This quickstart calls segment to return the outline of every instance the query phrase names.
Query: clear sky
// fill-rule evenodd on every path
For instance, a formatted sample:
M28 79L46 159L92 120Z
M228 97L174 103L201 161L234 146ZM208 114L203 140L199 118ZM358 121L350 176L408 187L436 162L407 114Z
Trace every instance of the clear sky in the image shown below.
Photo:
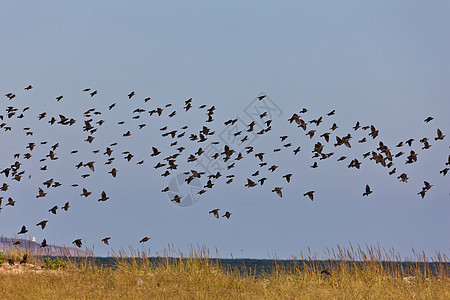
M273 254L285 259L309 248L318 252L335 245L376 244L399 251L403 256L410 255L412 249L449 254L450 175L440 174L448 160L450 131L450 5L447 1L63 1L3 1L1 5L0 32L0 112L11 131L0 130L0 170L19 160L25 173L19 183L0 174L0 184L8 183L9 189L1 192L0 234L14 236L24 224L39 243L44 237L49 244L68 245L77 238L102 257L121 248L150 249L154 254L171 245L186 252L190 245L203 244L212 249L216 247L222 257L266 258ZM225 142L245 155L242 160L235 161L236 153L224 166L235 162L236 167L222 172L223 176L192 205L177 206L162 189L168 186L174 189L177 174L192 170L203 171L198 162L188 163L187 158L201 147L205 150L215 140L222 153ZM238 117L236 132L251 122L272 119L272 130L261 136L248 133L255 151L247 155L240 144L232 141L223 123ZM394 159L394 166L386 168L361 155L377 148L381 140L394 155L403 150L404 155ZM153 168L163 158L176 153L179 146L186 148L177 159L178 168L166 177L160 175L167 170ZM90 116L97 131L91 144L84 141L88 135L83 129L83 113L92 107L103 114ZM321 125L309 124L306 131L286 121L304 107L309 111L300 115L306 122L323 117ZM206 126L216 133L201 144L188 138ZM73 126L49 125L50 118L61 114L77 121ZM329 159L312 158L315 142L324 144L324 153L335 153ZM358 120L362 126L373 125L380 132L376 140L367 135L371 130L351 129ZM351 148L334 145L336 135L342 137L352 133ZM173 129L181 134L183 125L189 126L184 137L172 139L160 135ZM230 218L216 219L209 211L216 208L233 213ZM105 149L114 141L114 163L106 165ZM262 177L268 178L262 187L245 188L248 177L255 181ZM60 159L41 161L56 142L61 146L54 151ZM60 207L68 200L71 206L66 213L59 208L55 216L47 211L54 205ZM75 169L77 163L95 161L95 173L85 167ZM46 189L42 183L51 178L61 183L60 187ZM405 164L411 149L418 153L417 163ZM254 153L264 152L267 166L260 167ZM159 118L147 112L170 103ZM433 184L423 199L418 195L424 185L423 180ZM253 114L266 111L260 104L270 105L269 116L261 119ZM213 122L206 123L206 109L215 106ZM178 192L185 196L196 188L183 184ZM9 105L18 108L17 114L9 118L5 110ZM354 158L361 162L361 169L346 167ZM412 146L395 147L400 142L415 138ZM136 107L145 109L139 119L133 119ZM42 220L49 221L44 231L34 225ZM135 157L128 163L124 158L124 151L130 151ZM397 177L403 172L408 174L408 183L402 183ZM91 98L84 88L98 89L98 94ZM193 108L187 112L182 108L190 97ZM366 184L370 185L373 194L362 197ZM39 186L48 194L44 198L36 198ZM429 138L430 148L422 151L424 136ZM103 190L110 199L104 202L97 201ZM80 196L83 187L93 193L87 198ZM101 238L111 236L110 247L101 243ZM156 147L163 153L151 158L152 147ZM446 137L435 142L438 127ZM302 194L315 190L313 202ZM108 172L114 167L120 171L115 179ZM225 183L228 174L236 175L231 185ZM30 141L37 144L33 152L25 148ZM282 186L282 199L271 191ZM305 135L311 129L318 130L312 139ZM6 206L8 196L17 202L14 206ZM138 241L145 236L152 238L142 246ZM320 134L331 132L329 144ZM17 95L12 101L3 95L11 92ZM290 184L281 176L293 173ZM340 127L334 132L328 130L334 122ZM32 136L26 136L24 127L31 127ZM260 101L254 99L263 93L269 97ZM295 157L292 150L301 145L301 151ZM200 178L200 184L205 186L207 173ZM39 122L38 115L44 111L48 115ZM273 173L267 169L274 164L279 166ZM23 158L24 153L32 153L30 160ZM434 118L430 123L423 122L429 115ZM23 118L16 118L28 106ZM122 137L128 130L133 134L129 137ZM102 126L94 123L101 119L105 121ZM136 94L130 99L126 96L132 91ZM388 175L395 166L398 173ZM319 168L310 168L316 160ZM178 146L168 146L177 139ZM24 91L30 83L34 89ZM333 109L336 115L326 116ZM358 143L365 136L368 142Z

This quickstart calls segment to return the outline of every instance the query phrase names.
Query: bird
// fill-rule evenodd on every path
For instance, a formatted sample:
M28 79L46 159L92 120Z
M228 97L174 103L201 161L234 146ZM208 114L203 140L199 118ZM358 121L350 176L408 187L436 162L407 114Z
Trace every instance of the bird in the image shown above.
M364 191L363 196L367 196L371 194L373 191L371 191L369 185L366 185L365 189L365 193Z
M282 197L282 187L275 187L272 191L272 192L276 192L279 197Z
M21 259L20 264L24 264L27 263L28 255L29 254L24 254L22 260Z
M264 184L265 180L267 180L267 178L265 177L258 179L258 182L260 182L261 186Z
M95 171L94 164L95 162L93 161L91 161L87 163L83 166L85 166L89 167L89 169L93 172Z
M21 229L18 233L19 234L24 234L29 231L27 230L25 225L23 225Z
M249 188L252 187L256 186L257 184L251 180L252 179L247 178L247 184L245 186Z
M425 194L427 190L423 189L421 191L416 194L420 195L422 198L423 200L425 196Z
M173 201L179 204L181 203L181 197L177 195L175 195L173 199L170 200Z
M8 203L4 206L9 206L7 205L11 206L15 206L16 201L14 200L10 197L8 199Z
M36 224L36 226L41 226L42 231L44 228L45 228L48 221L49 220L44 220Z
M64 206L62 207L61 208L66 211L68 211L68 210L70 206L69 207L69 202L66 202Z
M53 214L56 214L56 210L58 209L58 206L54 205L56 206L53 206L51 209L47 210Z
M274 165L272 165L268 170L272 172L273 172L280 166Z
M403 182L407 183L408 178L409 179L406 173L402 173L401 175L396 178L400 179L401 182Z
M333 123L332 128L331 126L330 130L335 131L338 127L339 126L335 123Z
M40 245L41 248L47 247L48 246L47 243L46 239L43 239L42 243Z
M83 247L82 246L82 239L77 239L72 242L72 243L78 247L79 248Z
M142 238L139 242L140 243L144 243L150 240L152 238L150 238L146 236L147 237Z
M231 213L228 211L226 211L224 215L221 217L226 217L228 220L232 214L233 213Z
M109 241L111 238L112 237L108 237L104 238L101 240L105 245L109 245Z
M107 197L106 193L104 190L101 194L101 198L97 200L100 201L105 201L109 199L109 197Z
M88 192L85 187L84 189L83 187L83 192L79 195L82 196L88 197L91 193L92 192Z
M329 142L329 136L330 134L331 133L327 132L319 136L322 137L327 141L325 142Z
M285 178L288 183L289 183L292 175L291 173L287 174L281 177L284 178Z
M218 220L219 217L219 212L218 214L219 210L219 209L214 209L210 211L209 212L209 213L214 215Z
M428 190L432 188L430 187L434 186L429 183L430 182L424 181L424 183L425 187L422 189Z
M314 200L314 196L313 195L315 191L310 191L302 195L304 196L308 196L312 202Z
M317 130L311 130L307 133L305 134L307 135L311 138L309 139L312 139L316 131Z
M161 153L157 148L153 147L152 148L152 152L153 152L150 156L154 157L155 156L159 155Z
M435 137L436 142L438 140L443 140L445 136L446 135L443 135L440 129L437 129L437 137Z
M109 173L115 178L117 175L118 170L114 168L109 172L107 173Z

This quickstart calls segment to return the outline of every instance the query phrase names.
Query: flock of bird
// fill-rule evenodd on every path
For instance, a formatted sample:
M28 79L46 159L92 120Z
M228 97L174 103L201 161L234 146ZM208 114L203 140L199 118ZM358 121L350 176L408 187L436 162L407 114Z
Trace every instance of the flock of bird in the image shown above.
M241 159L253 157L258 169L247 176L242 185L248 188L262 187L268 178L264 174L275 174L278 166L265 160L266 152L259 152L249 143L252 137L268 134L272 129L272 122L269 111L261 112L257 121L253 120L243 128L234 127L239 119L228 119L223 125L233 131L233 138L237 140L242 150L214 139L217 135L209 126L214 121L215 106L200 105L197 109L205 111L205 123L200 130L188 133L188 125L177 128L163 127L159 129L161 137L168 140L169 155L154 146L149 146L148 158L157 172L162 168L161 176L166 177L172 174L184 161L187 166L185 183L190 184L193 180L202 178L206 183L196 194L201 195L214 187L220 178L225 178L225 185L235 182L235 175L229 173ZM81 120L59 114L54 116L43 112L35 116L28 116L29 107L20 107L14 103L18 98L15 93L11 92L6 94L0 108L6 106L4 113L0 112L0 127L7 134L11 132L18 134L11 120L37 118L38 122L45 122L53 126L71 127L81 123L81 129L85 136L84 142L89 146L94 142L97 132L103 129L107 121L101 118L116 107L116 103L112 103L103 111L92 108L84 112ZM47 141L33 142L33 128L23 126L23 131L30 140L25 146L22 153L13 154L14 163L4 167L0 166L0 175L4 176L5 182L0 187L0 212L7 206L15 206L16 200L7 194L12 181L20 182L28 175L31 179L31 172L22 168L24 160L32 159L37 148L45 149L45 156L38 158L41 165L39 171L48 173L51 168L51 163L61 158L58 149L64 141L49 145ZM341 136L333 133L339 126L335 123L329 128L324 129L319 125L327 118L331 118L335 113L335 109L316 119L306 120L308 110L304 108L289 117L286 121L291 126L296 126L298 130L311 140L316 139L312 151L314 162L310 168L317 168L321 160L331 159L334 155L334 151L326 152L331 147L352 147L353 137L351 133ZM400 141L395 147L389 147L379 140L378 147L353 159L343 156L337 158L338 163L347 161L347 168L360 168L363 159L368 159L385 168L389 175L395 175L399 181L406 183L409 179L408 175L397 170L403 164L412 164L417 162L419 154L412 149L412 144L418 142L411 138L405 141ZM146 108L135 108L132 119L139 123L135 130L143 129L151 118L172 118L181 112L186 113L193 109L193 98L185 100L182 108L178 110L173 109L170 103L162 107L147 108L152 105L151 97L138 100L136 94L133 90L127 96L128 100L147 106ZM148 159L136 161L134 154L126 150L115 156L118 144L127 143L127 139L134 134L134 128L123 129L122 141L103 145L103 149L93 149L92 154L102 154L104 158L103 165L112 165L107 176L120 177L116 159L121 155L126 162L143 165ZM78 183L64 184L53 177L43 182L37 189L36 199L46 197L52 188L69 185L79 190L79 196L87 198L93 196L90 190ZM211 160L219 161L226 166L212 175L191 166L206 156ZM365 135L356 142L360 144L377 139L379 132L374 125L363 125L358 122L352 128L353 132L362 131ZM301 145L293 146L294 138L284 135L280 137L280 144L272 152L289 151L294 157L302 151ZM74 165L75 170L87 171L80 175L81 181L89 178L101 161L89 159ZM436 129L436 137L419 139L422 151L429 149L433 143L444 140L445 136L440 129ZM50 214L56 214L60 208L67 212L71 203L65 202L47 209ZM230 218L232 213L228 211L221 213L218 207L208 212L216 218ZM423 199L433 185L426 181L417 194ZM82 91L89 99L98 96L98 90L87 88ZM106 191L98 191L98 202L104 202L110 199ZM291 173L279 175L288 185L295 176ZM370 196L373 192L368 183L362 190L362 197ZM278 197L283 197L283 186L275 186L272 190ZM440 174L446 176L449 170L450 154ZM302 195L313 201L315 190L306 190ZM184 196L176 193L170 200L179 204ZM44 230L49 220L45 219L35 225ZM195 151L187 153L188 144L180 145L184 141L195 146ZM207 150L207 143L221 150L213 153ZM77 238L72 243L78 247L82 247L83 238ZM18 234L25 234L29 230L24 224ZM55 104L64 100L64 96L60 95L55 98ZM101 239L104 244L109 245L110 236ZM39 246L47 248L48 244L45 238ZM144 243L151 239L145 235L139 242ZM29 94L33 86L29 85L23 89ZM162 193L172 192L168 186L161 190ZM74 149L68 154L76 157L78 150ZM265 101L265 95L260 95L256 101ZM434 117L428 117L423 122L430 123ZM127 121L119 121L118 125L125 126ZM400 161L403 155L407 160ZM2 206L2 200L7 203ZM18 240L13 244L19 244Z

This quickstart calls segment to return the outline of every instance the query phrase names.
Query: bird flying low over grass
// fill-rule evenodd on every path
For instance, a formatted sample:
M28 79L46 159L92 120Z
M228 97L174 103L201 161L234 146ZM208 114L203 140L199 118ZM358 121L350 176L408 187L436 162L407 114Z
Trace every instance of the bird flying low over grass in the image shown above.
M140 243L144 243L150 240L152 238L150 238L146 236L147 237L142 238L139 242Z
M72 243L78 247L79 248L83 247L82 246L82 239L77 239L72 242Z

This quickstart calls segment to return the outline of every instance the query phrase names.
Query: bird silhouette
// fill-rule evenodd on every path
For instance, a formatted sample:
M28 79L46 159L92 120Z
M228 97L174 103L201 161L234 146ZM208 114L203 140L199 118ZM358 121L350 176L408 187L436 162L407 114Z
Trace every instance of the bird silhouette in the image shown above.
M98 201L106 201L110 198L108 197L107 197L106 193L104 190L101 194L101 198L98 199Z
M27 230L25 225L23 225L21 229L18 233L19 234L24 234L29 231Z
M150 240L152 238L150 238L146 236L146 237L143 238L138 242L143 243L144 243Z
M315 191L310 191L302 195L304 196L308 196L312 202L314 199L314 195L313 195Z
M84 188L83 187L83 191L80 195L80 196L84 196L87 197L92 193L90 192L89 192Z
M56 206L53 206L51 209L47 210L53 214L56 214L56 210L58 209L58 206L54 205Z
M256 186L257 184L251 180L252 179L247 178L247 184L244 185L249 188L252 187Z
M219 212L218 214L219 210L219 209L214 209L210 211L209 212L209 213L214 215L218 220L219 217Z
M371 191L369 185L366 185L365 189L365 193L364 191L363 196L367 196L371 194L373 191Z
M82 239L77 239L72 242L72 243L79 248L83 247L82 246Z
M276 194L280 197L282 197L282 187L275 187L272 191L272 192L276 192Z
M440 129L437 129L437 137L435 137L436 142L438 140L443 140L445 136L446 135L443 135Z
M61 208L66 211L68 211L68 210L70 206L69 207L69 202L66 202L64 206L62 207Z
M228 220L232 214L233 213L231 213L227 211L226 211L224 215L221 217L226 217Z
M47 247L48 245L46 239L43 239L43 240L40 245L41 248Z
M49 220L44 220L36 224L36 226L41 226L42 231L44 228L45 228L48 221Z

